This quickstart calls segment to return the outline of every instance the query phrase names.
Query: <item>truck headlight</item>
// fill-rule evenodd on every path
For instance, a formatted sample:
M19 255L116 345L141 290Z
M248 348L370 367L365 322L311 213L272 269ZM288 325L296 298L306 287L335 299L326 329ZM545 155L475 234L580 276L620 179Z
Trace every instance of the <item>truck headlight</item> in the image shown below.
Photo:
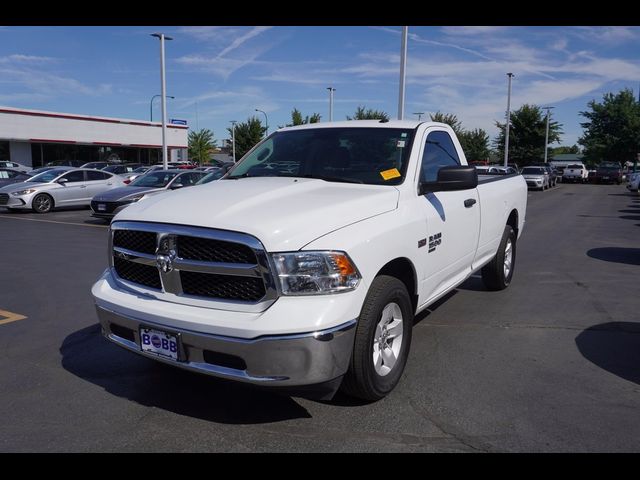
M283 295L309 295L335 293L354 290L359 284L361 277L355 266L346 253L330 251L308 251L304 252L288 252L271 254Z

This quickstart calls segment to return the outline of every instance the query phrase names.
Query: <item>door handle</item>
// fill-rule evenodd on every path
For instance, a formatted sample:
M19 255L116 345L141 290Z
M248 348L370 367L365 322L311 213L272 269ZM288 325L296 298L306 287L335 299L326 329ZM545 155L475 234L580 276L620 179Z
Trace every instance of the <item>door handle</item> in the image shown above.
M88 186L84 185L81 185L80 188L85 188Z
M464 206L467 208L469 208L476 204L476 200L474 199L466 199L464 202Z

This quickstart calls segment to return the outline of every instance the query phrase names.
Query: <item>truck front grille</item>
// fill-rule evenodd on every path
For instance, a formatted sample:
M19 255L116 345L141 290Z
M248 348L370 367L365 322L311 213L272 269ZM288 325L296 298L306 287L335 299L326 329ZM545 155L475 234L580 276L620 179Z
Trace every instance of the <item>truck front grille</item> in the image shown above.
M157 234L153 232L126 230L114 230L113 235L113 246L122 248L136 252L151 254L155 254L157 246Z
M176 242L178 256L185 259L214 262L239 263L252 264L256 264L256 256L252 249L245 245L211 239L185 236L178 236Z
M159 271L156 267L135 263L118 257L114 257L114 267L119 277L126 280L155 289L160 289L162 288Z
M196 272L180 271L183 292L190 295L215 298L253 302L260 300L265 294L265 289L263 279L256 278L209 274Z
M265 303L274 301L277 295L266 252L259 241L250 235L204 228L175 225L123 221L112 224L112 266L119 279L141 286L159 290L159 294L171 294L166 300L189 304L193 298L207 300L233 301L236 307L237 303L264 307Z

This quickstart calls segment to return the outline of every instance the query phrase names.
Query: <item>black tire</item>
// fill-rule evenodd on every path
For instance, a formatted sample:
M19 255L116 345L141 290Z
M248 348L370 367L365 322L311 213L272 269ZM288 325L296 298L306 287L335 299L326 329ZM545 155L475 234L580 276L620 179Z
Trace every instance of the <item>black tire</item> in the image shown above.
M32 201L32 208L35 212L40 214L49 213L54 207L54 202L53 198L49 195L44 193L42 193L35 196Z
M341 389L348 395L369 401L375 401L384 397L393 390L399 381L404 370L410 349L412 330L414 319L414 311L411 300L404 283L394 277L382 275L375 278L368 292L358 320L353 351L349 368L342 382ZM374 344L376 328L381 321L383 310L388 306L393 304L397 305L402 313L402 339L396 362L388 373L382 375L377 372L374 363Z
M496 256L485 266L481 269L482 279L484 284L488 290L495 291L506 289L510 284L512 279L516 261L516 234L511 226L507 225L504 230L502 238ZM505 274L505 256L507 245L510 241L511 245L511 262L508 274Z

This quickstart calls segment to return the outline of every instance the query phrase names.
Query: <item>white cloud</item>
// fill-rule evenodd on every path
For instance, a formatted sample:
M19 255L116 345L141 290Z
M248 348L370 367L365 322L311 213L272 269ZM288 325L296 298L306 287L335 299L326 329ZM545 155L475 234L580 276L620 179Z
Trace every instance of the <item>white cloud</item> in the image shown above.
M270 29L272 27L254 27L253 29L239 37L233 40L231 44L221 52L218 55L219 58L222 57L236 49L252 38Z
M37 56L20 54L13 54L5 57L0 57L0 63L5 64L42 64L51 63L57 61L57 59L50 57Z
M640 29L637 27L615 26L595 26L591 27L575 27L570 31L583 40L600 44L615 45L632 41L637 41L640 37Z
M488 35L505 32L512 27L496 26L447 26L440 29L445 35L458 36L465 36Z

